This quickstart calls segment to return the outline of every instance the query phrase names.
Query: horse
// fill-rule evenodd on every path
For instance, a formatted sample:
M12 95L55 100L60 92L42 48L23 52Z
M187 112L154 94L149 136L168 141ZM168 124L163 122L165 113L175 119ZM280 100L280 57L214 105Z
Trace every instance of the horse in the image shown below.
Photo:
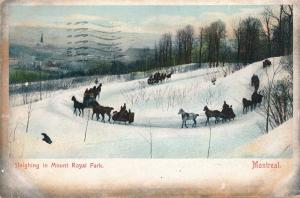
M252 108L253 102L250 100L248 100L245 98L242 99L243 107L243 112L244 114L246 109L246 113L247 113L249 106L252 111Z
M148 81L147 81L149 85L151 84L158 83L159 82L158 77L158 73L154 73L156 74L150 76L148 79Z
M167 75L168 74L164 73L157 72L155 73L153 74L155 75L150 75L150 76L147 81L149 85L152 84L161 82L159 83L161 83L166 79Z
M160 76L160 80L159 78L160 82L161 82L165 80L166 78L166 73L162 73Z
M96 89L94 95L96 99L97 97L100 98L100 94L102 86L102 83L100 83Z
M102 106L98 104L97 106L97 104L93 106L93 109L92 120L95 113L96 114L97 122L99 119L99 115L100 113L102 117L102 121L105 122L104 118L105 114L109 117L108 121L110 122L111 116L111 111L115 108Z
M102 83L100 83L97 88L96 86L92 87L94 88L86 89L84 93L84 97L89 96L95 99L97 98L97 95L98 97L101 91Z
M253 75L251 78L251 86L254 86L256 92L258 90L260 81L259 80L258 76L254 74Z
M262 101L263 95L262 95L258 93L256 92L258 91L254 91L254 92L251 97L252 101L253 108L256 108L257 104L259 104L259 107Z
M217 110L209 110L209 109L206 105L203 110L204 112L205 110L205 114L207 118L207 120L205 124L205 127L209 121L210 116L211 117L215 117L215 124L220 120L218 119L222 117L222 116L221 112Z
M73 104L74 110L74 112L72 113L76 114L77 117L77 108L79 112L79 117L81 114L81 112L83 117L83 112L85 107L84 104L76 100L75 96L72 96L71 100L73 101L74 105Z
M186 128L188 128L186 124L186 121L189 120L193 120L193 124L192 127L196 127L196 119L198 115L199 117L199 114L192 113L188 113L186 112L182 109L180 109L178 113L179 114L181 114L182 120L182 125L181 127L182 129L184 124Z
M170 79L173 73L173 72L168 73L170 74L166 74L166 79Z

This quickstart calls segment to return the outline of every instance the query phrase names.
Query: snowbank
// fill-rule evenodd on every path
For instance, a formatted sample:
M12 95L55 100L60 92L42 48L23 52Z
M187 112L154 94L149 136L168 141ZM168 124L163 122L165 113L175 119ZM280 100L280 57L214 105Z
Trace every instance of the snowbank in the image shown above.
M267 158L286 157L291 155L292 149L293 126L293 121L292 119L287 121L267 134L265 134L259 137L247 144L237 148L231 153L226 157L258 157Z

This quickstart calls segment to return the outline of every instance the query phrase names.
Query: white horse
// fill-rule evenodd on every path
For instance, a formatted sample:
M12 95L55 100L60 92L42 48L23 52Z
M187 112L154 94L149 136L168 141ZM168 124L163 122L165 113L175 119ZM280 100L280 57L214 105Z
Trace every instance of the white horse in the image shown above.
M196 119L198 115L199 117L199 114L191 113L187 113L182 109L180 109L178 113L179 114L181 114L182 118L182 127L181 127L182 129L184 124L186 128L188 128L186 124L186 121L189 120L193 120L193 122L194 122L192 126L195 127L196 127Z

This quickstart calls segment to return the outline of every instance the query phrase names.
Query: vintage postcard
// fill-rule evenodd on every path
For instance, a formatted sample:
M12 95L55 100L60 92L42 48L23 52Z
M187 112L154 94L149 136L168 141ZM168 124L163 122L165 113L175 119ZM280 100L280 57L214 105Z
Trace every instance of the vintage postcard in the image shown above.
M141 1L86 1L26 1L4 1L1 5L1 53L1 184L0 197L209 197L286 197L300 195L298 178L299 134L299 44L299 7L296 1Z

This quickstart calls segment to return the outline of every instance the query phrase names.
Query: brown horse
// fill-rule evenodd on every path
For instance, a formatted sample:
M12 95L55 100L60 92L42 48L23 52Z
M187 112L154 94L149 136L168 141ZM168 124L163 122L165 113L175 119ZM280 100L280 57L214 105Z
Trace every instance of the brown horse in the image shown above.
M215 119L215 123L217 123L222 116L220 111L216 110L209 110L209 109L206 105L203 110L204 112L205 110L205 114L207 118L207 120L205 124L205 127L209 121L210 116L211 117L214 117Z
M105 114L109 117L108 121L110 122L111 116L111 111L115 108L102 106L98 104L97 106L97 104L93 106L93 111L92 118L93 120L93 115L96 114L97 121L98 121L100 117L99 116L100 113L102 117L102 121L105 122L104 118Z
M93 88L87 89L85 90L84 95L85 96L89 96L95 99L96 99L97 95L98 97L101 91L102 83L100 83L97 88L95 85Z
M71 100L73 101L74 105L73 104L74 110L73 114L74 113L76 116L77 114L77 108L79 112L79 116L82 115L83 117L84 108L85 108L84 104L78 101L77 100L75 97L76 96L72 96Z
M254 74L253 75L251 78L251 86L254 86L256 92L258 90L260 81L259 80L258 76Z
M253 102L252 101L245 98L242 99L243 109L243 113L247 113L247 112L250 107L251 112L253 108Z
M96 99L98 97L99 99L102 86L102 83L100 83L96 89L95 93L94 94Z
M264 96L259 93L256 92L258 91L254 91L254 92L251 97L252 101L252 108L255 109L258 104L259 108L262 101L263 97Z

